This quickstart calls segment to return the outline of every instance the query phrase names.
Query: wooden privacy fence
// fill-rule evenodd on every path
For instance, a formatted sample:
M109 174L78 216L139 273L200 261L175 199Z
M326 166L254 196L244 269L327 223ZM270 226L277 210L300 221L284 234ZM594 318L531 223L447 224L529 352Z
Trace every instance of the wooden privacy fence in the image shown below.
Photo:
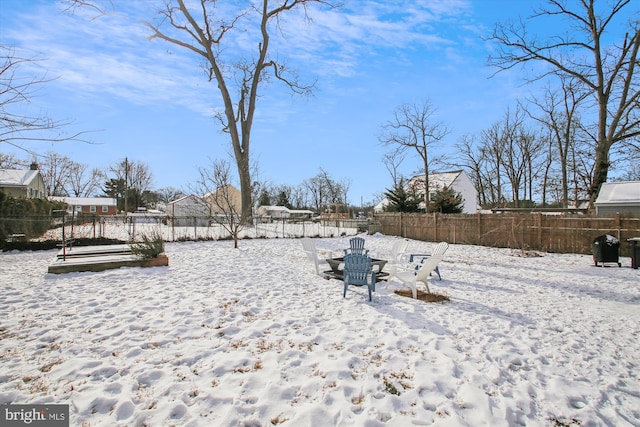
M537 250L548 252L590 254L593 240L600 235L608 234L620 239L620 256L631 256L631 245L625 240L632 237L640 237L640 215L620 214L605 215L577 214L562 214L552 215L535 212L531 213L474 214L442 214L438 213L420 214L394 213L376 214L375 221L379 222L383 234L400 236L423 241L445 241L455 244L465 244Z

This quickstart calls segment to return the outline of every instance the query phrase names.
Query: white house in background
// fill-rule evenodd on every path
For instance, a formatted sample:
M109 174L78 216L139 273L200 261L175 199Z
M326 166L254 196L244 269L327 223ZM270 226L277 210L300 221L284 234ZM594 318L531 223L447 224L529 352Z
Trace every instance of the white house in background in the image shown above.
M629 213L640 214L640 181L626 181L624 182L611 182L603 183L601 187L597 198L594 204L596 210L596 214Z
M117 214L117 201L115 198L101 197L73 197L51 196L48 198L53 201L65 202L68 206L67 211L70 213L74 212L77 213L90 214L102 216Z
M193 195L188 195L168 203L166 213L172 220L174 226L208 226L211 213L211 209L208 203L201 198Z
M6 194L16 197L37 198L46 198L47 192L43 178L38 169L37 164L33 163L30 168L25 170L13 169L0 169L0 190Z
M441 190L445 187L450 187L455 191L461 194L463 199L462 213L475 213L479 210L477 201L478 197L474 184L463 170L449 172L435 173L429 175L429 199L431 200L437 191ZM424 195L424 176L419 175L414 177L407 183L407 188L416 188L418 194ZM379 213L383 212L384 207L388 205L389 201L385 199L374 207L374 212ZM424 201L419 207L424 208Z
M283 206L259 206L256 211L256 216L264 220L265 219L271 220L278 219L295 219L302 220L309 219L314 215L313 211L309 210L301 210L289 209Z
M289 218L290 214L289 209L283 206L259 206L256 211L256 215L261 218L274 219L284 219Z
M165 223L167 215L163 212L159 210L153 209L139 208L134 212L128 212L126 215L128 219L132 222L137 223L156 224L161 223Z

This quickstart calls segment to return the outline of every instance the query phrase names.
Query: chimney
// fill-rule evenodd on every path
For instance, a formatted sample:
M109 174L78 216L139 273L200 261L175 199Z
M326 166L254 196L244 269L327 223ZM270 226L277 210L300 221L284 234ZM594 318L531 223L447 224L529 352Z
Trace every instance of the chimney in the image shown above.
M32 162L30 165L30 170L38 170L39 168L37 163L36 162Z

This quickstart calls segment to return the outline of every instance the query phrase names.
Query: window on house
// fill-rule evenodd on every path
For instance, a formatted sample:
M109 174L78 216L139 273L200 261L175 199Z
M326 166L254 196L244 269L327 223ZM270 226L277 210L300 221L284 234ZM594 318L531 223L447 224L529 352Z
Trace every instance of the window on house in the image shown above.
M90 208L90 212L92 213L96 213L97 210L95 205L91 205Z
M102 206L102 213L108 213L109 209L108 210L108 206Z
M82 212L82 206L80 205L76 205L75 208L76 212Z

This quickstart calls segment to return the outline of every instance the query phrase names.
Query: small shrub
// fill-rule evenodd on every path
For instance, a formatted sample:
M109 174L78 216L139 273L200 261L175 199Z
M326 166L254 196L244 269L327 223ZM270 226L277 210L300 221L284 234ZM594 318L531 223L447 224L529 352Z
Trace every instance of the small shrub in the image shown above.
M129 244L130 247L133 254L137 255L145 259L157 258L160 254L164 252L164 241L159 234L156 234L151 236L143 235L141 242L133 242Z

